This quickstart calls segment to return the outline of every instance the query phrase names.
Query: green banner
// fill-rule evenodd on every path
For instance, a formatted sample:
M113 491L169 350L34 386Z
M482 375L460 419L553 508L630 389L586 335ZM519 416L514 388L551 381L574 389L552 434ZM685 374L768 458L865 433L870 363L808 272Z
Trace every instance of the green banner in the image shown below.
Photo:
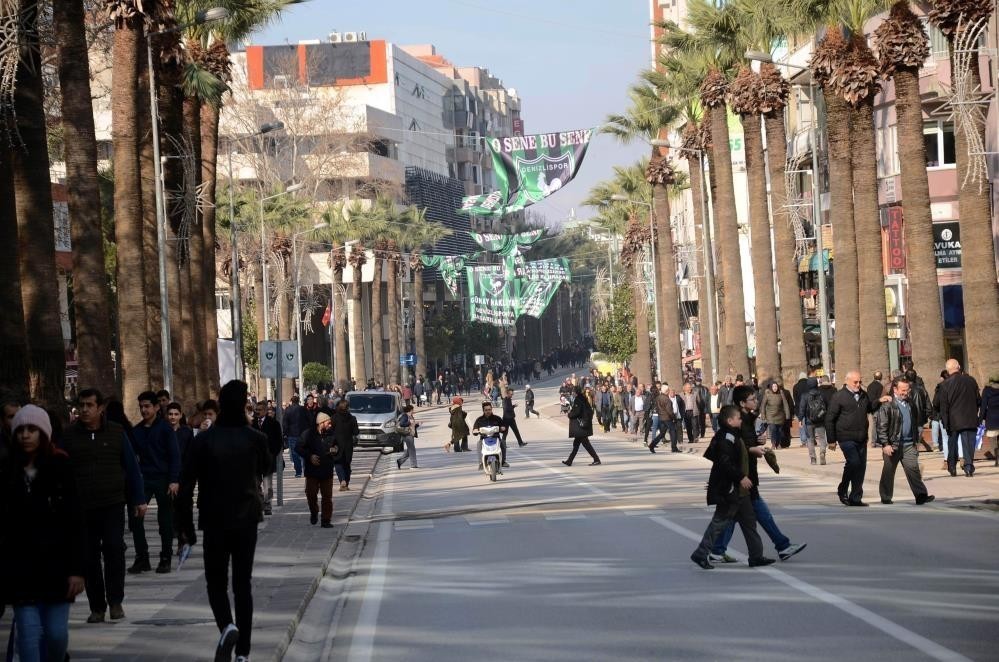
M469 237L486 251L505 256L509 256L519 253L522 248L531 246L543 237L547 231L543 228L513 234L485 233L468 232Z
M421 255L421 262L426 267L433 267L437 269L445 285L454 297L458 297L458 279L460 271L465 268L465 264L477 258L480 254L478 253L463 255L447 255L443 256L425 255Z
M514 267L514 274L531 282L568 282L571 278L568 258L560 257L521 263Z
M460 212L473 215L500 216L521 210L546 198L564 186L575 176L582 162L593 134L593 128L570 131L488 139L487 144L492 156L493 166L499 188L491 193L463 198Z
M529 282L521 293L520 300L520 310L521 314L537 318L540 318L550 303L561 284L561 281L548 281L542 282Z
M526 315L538 318L543 314L562 282L568 282L571 277L567 258L553 258L524 263L512 268L507 260L500 264L465 267L469 293L469 319L499 326L512 326L520 316Z

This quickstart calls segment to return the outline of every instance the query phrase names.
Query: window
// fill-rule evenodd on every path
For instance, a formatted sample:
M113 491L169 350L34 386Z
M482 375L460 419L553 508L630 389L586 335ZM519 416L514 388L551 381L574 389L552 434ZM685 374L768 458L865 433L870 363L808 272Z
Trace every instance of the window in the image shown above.
M928 168L954 166L956 162L956 150L953 123L937 121L924 123L924 142Z

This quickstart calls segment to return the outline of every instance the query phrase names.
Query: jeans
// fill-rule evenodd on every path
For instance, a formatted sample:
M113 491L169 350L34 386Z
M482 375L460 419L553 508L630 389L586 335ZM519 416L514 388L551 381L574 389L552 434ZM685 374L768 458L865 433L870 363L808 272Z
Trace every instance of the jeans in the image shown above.
M787 536L782 533L776 523L765 501L761 498L751 499L752 508L756 520L768 535L779 552L789 547L791 543ZM732 520L716 540L713 553L719 555L724 554L734 533L736 521Z
M157 520L161 546L160 553L160 560L170 561L172 557L172 546L174 533L173 520L173 499L167 492L168 482L166 478L145 478L144 483L145 497L148 504L154 497L157 504ZM129 516L129 528L133 535L136 559L149 560L149 547L146 537L144 525L144 518Z
M239 637L235 649L236 655L248 656L250 652L253 615L253 604L251 588L252 571L257 537L257 524L233 529L205 529L202 536L206 584L210 607L220 632L234 622L229 597L228 569L231 557L232 569L232 589L235 606L235 623L239 631Z
M351 475L351 464L348 462L335 463L334 467L338 481L342 482L349 485Z
M658 414L652 414L649 428L645 431L645 441L647 445L648 440L650 433L654 439L658 434L659 427L660 421Z
M756 528L757 519L754 506L750 504L751 499L748 495L739 497L738 502L718 504L714 514L697 549L691 557L703 560L707 558L709 552L720 555L724 554L727 545L733 535L735 524L739 524L747 544L750 559L755 561L763 557L763 551L762 542Z
M399 468L408 461L411 461L413 468L418 468L415 444L415 439L413 435L404 435L403 438L406 448L406 452L402 458L397 461Z
M288 437L287 442L290 457L293 464L296 477L301 477L303 470L303 462L302 458L297 452L296 448L299 441L299 437Z
M955 438L948 448L947 460L949 468L956 469L960 452L963 451L963 467L965 472L969 474L974 474L974 460L977 430L973 429L959 431L955 434Z
M718 421L719 415L718 413L712 413L710 415L710 419L711 427L714 434L718 431L719 427Z
M824 427L817 427L813 425L808 425L809 433L806 442L810 459L814 461L816 459L815 452L816 444L820 448L821 460L824 465L825 461L825 456L828 446L826 432Z
M815 427L806 420L801 420L799 428L799 438L802 443L807 446L810 440L814 437Z
M104 614L109 605L121 605L124 599L125 568L124 533L123 517L124 503L85 511L85 519L87 554L85 585L90 611Z
M851 502L861 502L863 494L863 485L867 461L867 443L860 441L845 441L841 440L839 444L845 458L845 464L841 481L838 486L837 492L841 496L846 496L848 486L850 490L848 497Z
M68 648L68 622L70 607L70 602L34 604L14 607L13 611L16 624L16 639L19 658L21 662L61 662L65 659Z
M773 448L784 447L785 441L783 424L768 423L767 426L769 437Z

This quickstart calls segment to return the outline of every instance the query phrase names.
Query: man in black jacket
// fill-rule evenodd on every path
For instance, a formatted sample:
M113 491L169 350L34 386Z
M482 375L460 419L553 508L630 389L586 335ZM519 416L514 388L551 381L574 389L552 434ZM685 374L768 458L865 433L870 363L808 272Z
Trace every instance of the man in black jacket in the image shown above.
M324 410L317 414L315 426L306 431L300 439L297 450L305 462L304 469L306 482L305 491L310 510L310 524L315 525L320 518L320 504L317 497L321 494L321 506L322 528L333 528L331 522L333 511L332 489L336 462L340 459L341 451L333 435L332 426L332 417Z
M881 405L875 416L876 428L876 445L882 448L884 463L879 487L880 497L883 504L892 504L895 474L899 463L903 465L906 477L918 506L935 499L929 494L921 478L918 460L918 440L921 429L920 421L925 418L921 403L910 398L912 384L905 377L895 380L892 388L893 400Z
M872 402L861 386L861 377L859 371L854 370L847 373L843 388L836 393L831 400L826 414L825 427L829 445L838 443L844 454L845 464L841 481L837 489L838 498L844 505L864 507L869 505L862 501L864 476L866 472L868 431L868 415L876 410L879 401ZM884 397L885 402L891 397Z
M281 427L289 449L289 455L293 464L296 478L301 477L303 469L301 456L297 453L296 447L302 433L312 425L311 418L305 408L301 404L298 394L291 396L291 403L284 411L282 415Z
M253 428L263 433L267 438L269 452L271 456L271 462L264 474L261 486L261 491L264 497L264 515L272 515L273 479L275 472L281 469L283 444L282 430L281 426L275 418L269 415L266 402L258 401L254 408Z
M976 442L976 433L979 421L980 391L976 380L963 372L958 361L950 358L944 365L949 377L943 382L940 391L940 413L941 421L948 434L949 440L947 463L951 476L955 476L958 457L958 443L963 450L964 462L963 469L966 477L972 477L974 473L974 458Z
M529 383L525 387L525 418L529 418L531 413L534 413L539 419L541 414L534 409L535 400L535 394Z
M478 468L482 470L482 445L481 436L479 436L479 428L484 427L498 426L501 433L505 433L505 424L503 419L493 413L492 403L485 400L482 404L482 415L476 419L473 424L471 432L478 437L477 446L477 454L479 458L479 463ZM501 466L508 467L506 460L506 434L500 437L501 451Z
M513 389L507 388L502 399L503 424L506 429L503 434L504 442L510 431L514 433L520 447L527 446L526 442L523 441L515 420L515 407L517 406L513 401Z
M220 412L216 424L193 438L182 472L182 483L177 502L178 517L189 540L194 538L193 496L196 485L198 489L199 526L201 530L208 600L221 635L215 659L230 660L234 649L237 656L250 656L253 615L251 584L258 525L264 518L259 486L271 460L265 435L249 427L245 410L248 391L246 382L232 380L222 387L219 400ZM228 569L231 560L232 568L232 591L235 604L235 626L228 591Z
M691 555L691 560L704 569L714 568L708 557L716 541L733 521L738 522L745 538L749 554L749 566L760 566L772 564L774 560L763 556L762 541L756 528L756 516L751 503L751 494L754 484L749 475L750 455L762 456L763 448L747 449L741 438L740 430L742 421L740 409L732 404L722 408L719 417L719 428L704 455L712 464L707 491L707 504L716 506L715 512L698 547Z

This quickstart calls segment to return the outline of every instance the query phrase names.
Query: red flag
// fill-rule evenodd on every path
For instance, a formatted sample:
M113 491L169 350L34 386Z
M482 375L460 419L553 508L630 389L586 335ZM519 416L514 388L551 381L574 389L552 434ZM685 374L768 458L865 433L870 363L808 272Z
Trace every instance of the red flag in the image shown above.
M328 304L324 312L322 319L322 323L324 327L329 326L331 318L331 313L332 313L330 304Z

